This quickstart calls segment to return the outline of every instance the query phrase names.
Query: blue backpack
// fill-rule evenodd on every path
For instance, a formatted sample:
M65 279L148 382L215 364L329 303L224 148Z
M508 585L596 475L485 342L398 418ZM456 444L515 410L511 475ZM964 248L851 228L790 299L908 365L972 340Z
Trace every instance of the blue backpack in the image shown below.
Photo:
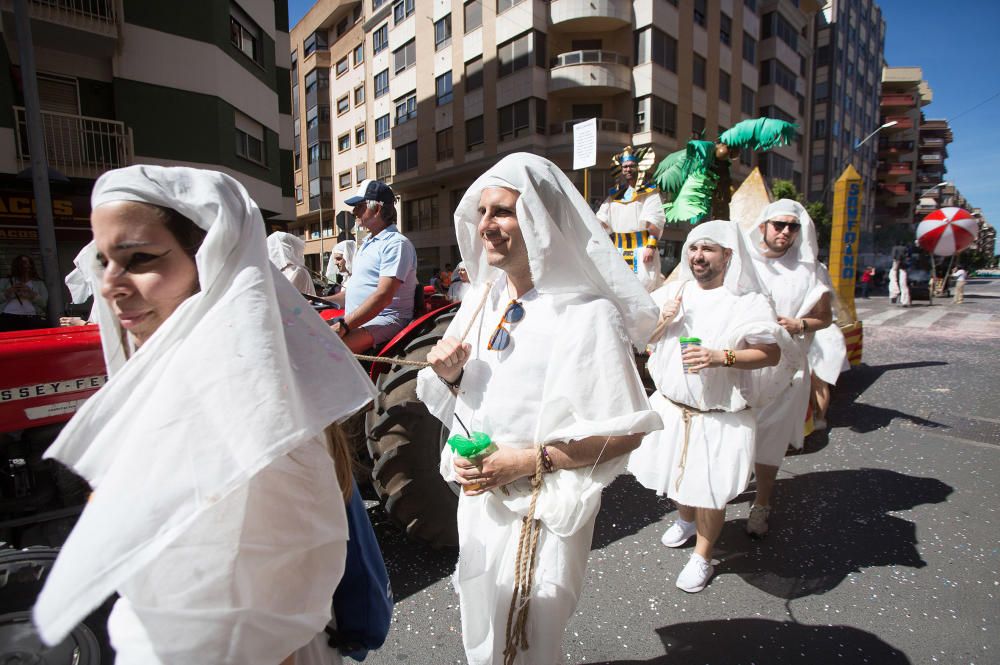
M333 613L336 625L327 625L328 643L342 654L358 661L363 661L371 650L376 650L384 644L390 627L394 604L392 590L380 548L356 483L354 483L351 501L347 506L349 537L344 574L333 596Z

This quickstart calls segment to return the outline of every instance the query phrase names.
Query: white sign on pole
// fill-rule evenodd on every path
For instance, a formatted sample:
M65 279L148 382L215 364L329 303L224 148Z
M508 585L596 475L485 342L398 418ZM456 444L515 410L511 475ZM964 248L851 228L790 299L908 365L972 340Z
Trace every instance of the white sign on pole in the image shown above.
M595 166L597 159L597 118L590 119L573 125L574 151L573 169L576 170Z

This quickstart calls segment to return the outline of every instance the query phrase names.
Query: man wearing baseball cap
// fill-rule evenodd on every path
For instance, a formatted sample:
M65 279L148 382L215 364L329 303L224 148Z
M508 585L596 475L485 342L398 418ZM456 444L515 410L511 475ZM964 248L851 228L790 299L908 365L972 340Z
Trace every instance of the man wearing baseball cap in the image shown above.
M361 183L356 194L344 202L352 207L357 223L371 233L356 250L350 284L346 288L345 315L333 325L333 330L340 335L349 348L356 353L385 344L412 320L416 285L416 252L411 242L397 230L396 222L395 196L390 187L382 181L367 179Z

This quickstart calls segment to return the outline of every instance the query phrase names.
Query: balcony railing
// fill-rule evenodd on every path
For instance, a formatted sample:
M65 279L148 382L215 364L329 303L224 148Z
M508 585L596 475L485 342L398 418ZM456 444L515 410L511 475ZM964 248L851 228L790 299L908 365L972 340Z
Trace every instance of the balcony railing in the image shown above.
M894 184L880 183L880 187L891 194L897 196L904 196L909 194L909 188L904 184Z
M930 164L936 164L943 163L944 158L942 154L938 153L931 153L927 154L924 154L919 157L921 163Z
M895 116L886 116L886 122L896 121L894 122L898 123L891 128L896 130L905 129L913 129L913 119L905 115L897 115Z
M630 133L630 127L628 123L617 120L600 118L597 122L598 131L604 131L626 133ZM572 133L574 125L589 119L574 119L548 125L550 135L555 135L563 133Z
M106 171L130 165L134 156L131 131L120 121L84 116L42 111L41 114L47 161L51 167L70 177L96 178ZM17 129L16 133L19 168L25 168L30 162L30 152L28 143L26 115L23 107L15 107Z
M878 172L891 176L906 175L911 175L913 172L912 164L907 162L890 162L892 163L881 162L878 166Z
M117 0L29 0L30 13L33 18L109 36L117 37L118 26L121 18L117 8Z
M913 95L909 94L885 94L881 100L881 106L885 107L900 106L905 106L907 107L915 105L915 99Z
M626 66L630 66L630 57L612 52L597 50L579 50L564 53L552 58L550 64L552 68L568 65L605 63L606 64L620 64Z

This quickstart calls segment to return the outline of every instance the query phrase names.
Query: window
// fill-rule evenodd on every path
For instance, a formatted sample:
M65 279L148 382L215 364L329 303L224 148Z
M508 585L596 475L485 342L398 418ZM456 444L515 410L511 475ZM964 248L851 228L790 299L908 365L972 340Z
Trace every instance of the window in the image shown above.
M415 94L410 95L396 100L395 105L395 109L396 125L398 126L407 122L412 119L416 118L417 107ZM398 162L397 164L397 173L398 171Z
M731 41L732 21L730 17L724 13L720 13L720 42L727 46L731 46Z
M360 183L367 178L367 163L361 163L356 166L355 171L355 178L356 182Z
M464 30L466 34L476 28L480 27L482 23L482 0L470 0L464 4Z
M345 74L349 71L349 64L348 57L346 56L338 61L335 66L336 77L340 78L339 77Z
M337 100L337 112L338 116L342 115L350 110L350 99L349 95L344 95Z
M453 98L452 73L453 72L449 71L437 77L435 81L436 93L436 105L441 106L452 102Z
M307 37L304 41L304 57L307 57L317 50L326 50L328 47L328 43L326 33L321 31L317 31Z
M756 0L743 0L745 6L752 12L756 13L756 4L757 4Z
M295 185L295 195L296 203L303 203L303 189L302 185Z
M362 43L356 46L353 52L353 66L356 67L361 64L364 60L364 44Z
M358 146L366 144L366 125L361 125L355 128L355 145Z
M814 175L820 175L825 174L826 168L826 158L824 154L813 154L811 161L811 170Z
M415 39L412 39L393 52L394 60L394 74L398 74L410 67L415 65L416 60Z
M697 54L693 54L693 84L698 87L704 89L706 86L706 70L707 64L705 58Z
M498 76L502 77L532 65L545 67L545 52L544 35L538 32L528 32L497 47L497 57L499 64Z
M434 228L438 225L438 221L437 195L408 200L403 203L403 213L407 231L413 231L426 230Z
M323 68L319 68L311 71L305 75L306 93L307 97L312 93L324 91L329 88L329 70Z
M707 20L707 0L694 0L693 18L695 23L705 28Z
M386 114L375 119L376 142L381 141L388 138L390 134L390 116Z
M232 44L257 64L262 64L262 56L260 47L261 41L261 30L252 19L237 7L230 5L230 37ZM307 47L305 54L307 56L310 52Z
M354 104L356 107L361 105L365 103L365 88L363 84L355 88L354 93Z
M819 102L826 101L829 97L829 83L825 81L815 83L814 92L814 99Z
M376 179L386 182L391 181L392 172L391 171L391 159L386 159L376 163Z
M351 148L351 138L350 133L346 133L338 137L337 142L337 148L338 152L343 152Z
M484 127L483 116L479 115L466 121L466 150L468 151L477 146L481 146L484 142Z
M465 63L465 91L467 93L480 88L483 86L483 64L482 57L479 56Z
M417 140L396 148L395 152L396 168L396 174L417 168Z
M741 112L746 115L753 116L755 107L755 91L744 84L741 88Z
M351 171L347 170L338 174L338 185L340 190L348 189L351 185Z
M777 178L789 180L793 180L793 162L786 158L773 152L766 152L759 155L760 169L764 175L772 179Z
M524 1L522 0L497 0L497 6L496 13L499 14Z
M385 23L373 32L373 55L376 55L388 47L388 23Z
M451 127L437 132L437 161L451 159L454 153L453 146L453 132Z
M375 75L374 82L374 95L376 99L387 93L389 90L389 70L386 69Z
M393 15L394 25L397 25L415 12L415 0L399 0L393 4Z
M528 132L530 114L528 98L515 103L498 108L499 141L502 141L522 135Z
M330 160L331 157L330 146L329 142L324 141L322 142L315 143L309 146L307 156L309 165L315 164L322 160Z
M744 31L743 34L743 59L752 64L756 64L756 40Z
M663 67L673 72L677 72L677 41L662 31L654 27L635 32L635 61L637 65L650 61Z
M676 136L676 105L655 96L648 96L635 100L635 132L653 131L672 136Z
M266 163L265 155L264 140L265 133L264 126L239 112L235 112L235 135L236 153L239 156L262 165Z
M726 72L720 69L719 74L719 91L718 95L720 100L729 104L731 100L731 76Z
M797 50L797 44L798 34L794 28L783 15L777 12L773 11L764 15L761 20L761 39L767 39L776 36L787 44L792 50Z
M447 46L451 43L452 33L451 15L450 14L434 22L435 42L435 51L439 50Z
M760 85L775 84L794 95L796 94L796 74L775 59L770 59L761 63L760 72Z
M696 114L692 114L692 136L700 138L703 136L705 128L705 118Z

